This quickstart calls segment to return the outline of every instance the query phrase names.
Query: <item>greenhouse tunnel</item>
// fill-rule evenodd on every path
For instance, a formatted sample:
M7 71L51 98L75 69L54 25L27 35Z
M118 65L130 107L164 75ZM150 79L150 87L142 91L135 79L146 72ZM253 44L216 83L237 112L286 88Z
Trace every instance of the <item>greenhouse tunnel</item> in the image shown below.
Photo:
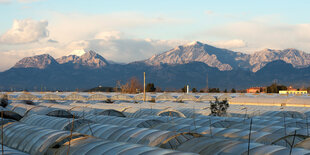
M114 116L119 117L126 117L123 113L117 110L111 109L105 109L107 110L103 110L102 112L97 113L97 115Z
M65 97L65 100L72 100L79 101L83 101L88 100L86 98L81 95L74 93L71 94Z
M54 94L47 94L43 96L42 95L41 100L55 100L53 101L59 100L63 100L63 98L58 95Z
M159 95L154 99L157 101L177 101L175 100L177 99L172 96L168 94L161 94L163 95Z
M123 126L110 125L92 124L90 125L85 125L78 128L74 131L84 134L95 136L95 137L114 141L125 142L130 143L141 144L150 146L154 146L169 149L176 149L178 145L182 144L188 140L196 137L200 137L202 135L191 133L181 133L151 129L147 128L135 128Z
M3 146L3 151L1 146L0 148L0 152L4 151L3 152L3 154L6 155L30 155L28 154L23 152L10 148L6 146Z
M73 118L73 116L69 111L61 109L55 108L39 107L34 107L27 111L26 115L36 114L39 115L44 115L56 117L71 118Z
M183 151L187 151L197 153L202 155L217 154L232 154L230 155L239 154L248 154L248 143L246 142L242 142L234 140L226 139L216 138L200 137L202 138L198 138L192 139L180 145L177 150ZM265 145L257 143L250 143L250 147L249 154L252 155L260 155L264 154L273 155L278 155L289 154L290 150L290 149L282 146L272 145ZM292 154L306 154L310 153L310 150L301 149L295 148L292 149Z
M159 155L157 154L166 155L171 155L175 154L186 155L194 155L194 153L181 152L173 150L167 149L163 149L155 147L151 147L138 144L130 144L122 142L118 142L100 139L95 138L91 137L82 137L74 139L71 141L70 150L70 155L91 154L98 154L117 155L115 154L124 155L133 155L137 154L142 155ZM48 154L58 154L63 155L67 154L68 150L68 147L69 143L67 142L56 148L52 148L48 150Z
M29 125L38 126L47 128L59 130L71 130L73 123L73 129L77 128L82 125L92 123L92 121L84 119L80 119L64 118L56 117L41 115L31 114L33 115L29 115L21 119L20 121Z
M120 117L112 116L94 115L88 115L84 118L93 121L96 123L101 124L110 124L122 126L138 127L145 128L150 128L157 125L158 124L163 123L162 121L158 120L148 119L132 118Z
M105 101L109 98L108 97L102 94L95 94L90 96L89 95L88 100L93 101Z
M17 113L14 112L8 109L0 107L0 113L3 113L3 118L7 119L11 119L17 121L18 121L23 117Z
M39 100L40 99L36 96L31 94L21 94L15 99L18 100L27 100L31 101L35 100Z
M144 101L144 94L139 94L135 96L134 96L133 100L138 101ZM154 100L156 99L152 98L153 97L147 94L145 96L145 101L156 101Z
M50 129L39 127L29 125L21 123L16 122L14 123L9 123L5 125L4 126L3 130L4 134L3 140L3 144L8 147L27 153L34 155L41 155L46 153L49 148L50 147L56 143L65 143L62 141L67 141L70 136L70 131L63 131ZM77 133L73 133L73 138L82 136L81 134Z
M198 102L209 101L215 101L215 98L213 96L207 95L204 95L200 96L197 100Z
M196 101L197 99L195 96L187 94L183 94L176 99L177 102L190 101Z
M127 101L132 101L132 98L130 96L123 94L117 94L119 95L115 95L111 97L111 100Z

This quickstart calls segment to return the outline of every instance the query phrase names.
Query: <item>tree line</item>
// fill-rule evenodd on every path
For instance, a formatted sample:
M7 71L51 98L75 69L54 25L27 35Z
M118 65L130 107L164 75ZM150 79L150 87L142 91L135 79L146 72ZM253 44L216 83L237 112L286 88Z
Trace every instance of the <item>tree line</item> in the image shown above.
M122 84L121 81L117 81L114 89L108 87L104 89L104 91L111 92L131 93L131 94L144 92L143 91L143 84L139 81L137 77L131 77L127 82ZM204 88L199 90L195 88L191 88L190 92L194 93L198 92L203 93L235 93L239 92L240 93L246 93L246 90L237 90L233 88L229 90L225 89L224 90L220 90L220 88ZM288 87L284 85L280 85L276 83L272 83L270 86L264 87L264 92L267 93L279 93L280 90L287 90ZM147 83L146 86L146 92L162 92L161 88L157 87L156 87L154 83ZM180 89L174 89L170 91L174 92L187 92L187 86L185 86ZM96 88L92 90L94 90L103 91L102 88ZM310 91L310 87L308 87L307 90Z

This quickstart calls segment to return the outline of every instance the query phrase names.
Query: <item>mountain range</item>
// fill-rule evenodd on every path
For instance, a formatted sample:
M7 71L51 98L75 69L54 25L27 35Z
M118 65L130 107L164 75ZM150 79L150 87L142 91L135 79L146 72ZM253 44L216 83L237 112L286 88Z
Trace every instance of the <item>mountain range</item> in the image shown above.
M275 80L283 84L301 87L310 85L310 54L304 52L296 49L273 50L269 49L258 51L252 54L247 54L219 48L198 42L193 42L189 44L179 46L160 54L155 55L148 59L124 64L112 63L94 51L90 51L80 56L74 55L64 56L55 60L52 56L46 54L23 58L10 69L0 73L0 89L19 89L38 90L43 86L53 90L62 89L62 90L87 89L100 85L105 86L115 86L117 80L121 80L123 83L132 77L135 76L142 81L142 73L146 71L147 77L147 82L152 82L159 87L170 90L182 88L186 84L199 89L206 87L208 82L208 88L214 87L224 89L232 89L230 88L242 89L253 86L263 86L271 84Z
M253 71L254 72L258 71L268 63L277 60L282 60L293 65L293 66L298 68L307 67L310 65L310 54L294 49L277 50L267 49L260 51L256 52L253 54L247 54L239 52L235 52L230 50L218 48L199 42L193 42L183 46L179 46L169 51L165 52L161 54L155 55L148 59L144 61L148 64L153 65L158 65L162 63L173 64L182 64L191 62L195 61L202 62L206 64L211 67L215 67L222 71L226 71L240 68Z

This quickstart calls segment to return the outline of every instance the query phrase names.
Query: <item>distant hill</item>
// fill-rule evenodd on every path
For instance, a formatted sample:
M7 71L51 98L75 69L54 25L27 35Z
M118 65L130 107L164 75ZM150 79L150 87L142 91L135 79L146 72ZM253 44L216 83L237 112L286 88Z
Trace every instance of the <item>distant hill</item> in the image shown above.
M64 56L60 58L56 59L59 64L71 64L76 66L77 67L84 66L92 68L101 68L106 66L109 65L108 61L100 55L97 53L93 51L89 51L79 57L79 56L74 55Z
M249 63L252 67L252 71L256 72L266 65L267 63L272 62L277 60L281 60L293 65L293 66L297 68L301 68L308 67L310 64L310 54L300 51L296 49L275 50L270 49L266 49L261 51L260 51L253 53L255 54L250 55Z
M196 61L204 63L211 67L215 67L222 71L237 69L239 68L249 70L255 72L259 70L264 67L267 63L278 60L282 60L293 65L293 66L297 68L302 68L310 66L310 54L301 51L296 49L291 49L277 50L267 49L250 54L246 54L225 49L219 48L198 42L192 42L192 43L180 46L163 53L155 55L148 59L144 61L146 63L150 65L158 65L162 63L167 64L182 64Z
M278 50L264 50L251 55L218 48L198 42L194 42L190 44L179 46L171 50L142 61L134 62L127 64L111 63L96 52L92 51L87 52L80 56L74 55L66 56L56 59L47 54L30 57L27 57L17 62L15 66L8 70L0 73L0 90L9 90L12 88L19 90L23 89L32 90L38 90L43 86L53 90L85 90L100 85L113 88L119 80L123 83L135 75L142 83L142 76L145 71L147 75L147 83L154 83L156 87L163 89L179 89L187 84L198 89L205 88L208 80L208 88L214 87L224 89L232 89L230 88L242 89L253 86L260 86L269 85L275 80L282 84L297 86L310 86L310 67L308 67L310 61L309 54L294 49Z
M206 64L211 67L215 67L222 71L231 70L234 68L246 66L246 61L247 55L245 54L224 49L217 48L200 42L193 42L187 45L179 46L169 51L165 52L161 54L155 55L148 59L144 61L146 63L152 65L159 65L160 63L171 64L183 64L197 61L198 62L202 62Z
M32 57L28 57L24 58L16 63L13 67L14 68L38 68L43 69L49 66L50 65L54 65L58 64L56 60L51 56L47 54L42 54L44 55L37 55Z

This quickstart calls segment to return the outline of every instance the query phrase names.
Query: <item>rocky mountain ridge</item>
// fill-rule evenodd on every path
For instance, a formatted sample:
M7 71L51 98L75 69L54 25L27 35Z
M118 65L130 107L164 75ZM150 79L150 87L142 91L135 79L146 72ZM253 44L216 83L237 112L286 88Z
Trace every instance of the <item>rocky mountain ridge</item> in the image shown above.
M14 68L36 68L43 69L50 65L54 65L59 63L53 58L53 57L48 54L41 54L43 55L38 55L31 57L26 57L16 63L13 67Z
M194 42L186 45L180 46L179 46L173 49L163 53L156 55L155 55L148 59L144 61L146 63L150 65L159 65L160 63L171 64L183 64L191 62L202 62L206 64L211 67L215 67L222 71L232 70L232 69L237 67L241 65L239 64L245 63L243 57L247 57L245 56L247 55L239 52L234 52L226 49L222 49L218 48L199 42Z
M150 65L158 65L162 63L169 64L182 64L196 61L205 63L211 67L215 67L222 71L226 71L240 68L250 70L254 73L264 67L267 63L278 60L282 60L293 65L294 67L299 68L308 67L310 64L310 54L299 50L290 48L291 49L277 50L267 49L260 51L258 51L252 54L247 54L239 52L235 52L230 50L218 48L205 44L196 41L186 45L179 46L175 48L160 54L154 55L150 58L143 61Z
M241 69L244 70L249 70L256 73L268 63L278 60L282 60L296 68L304 68L310 66L310 54L296 49L292 49L277 50L267 49L250 54L247 54L219 48L205 44L196 41L189 44L179 46L160 54L154 55L150 58L139 62L152 66L158 66L162 64L172 65L179 64L185 64L193 62L201 62L207 64L208 66L217 68L221 71L228 71ZM74 55L65 56L55 59L51 56L47 54L39 55L40 56L27 57L16 63L15 68L36 68L43 69L49 65L64 64L74 65L76 67L85 66L91 68L101 68L106 67L112 64L119 64L117 63L111 63L100 55L93 51L89 51L80 56Z
M62 58L55 59L51 56L48 54L37 55L32 57L27 57L17 62L13 68L36 68L43 69L51 65L68 64L74 65L76 67L85 66L91 68L101 68L106 66L109 65L108 61L100 55L94 51L90 51L80 56L72 55L66 56L60 57Z

